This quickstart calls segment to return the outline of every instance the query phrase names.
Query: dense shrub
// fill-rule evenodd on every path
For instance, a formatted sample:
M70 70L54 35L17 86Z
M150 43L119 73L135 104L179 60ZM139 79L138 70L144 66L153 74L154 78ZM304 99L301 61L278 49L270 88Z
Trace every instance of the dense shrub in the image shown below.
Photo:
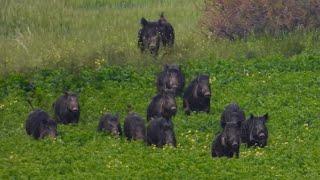
M320 0L206 0L205 4L204 15L201 21L211 34L221 37L225 37L230 39L241 38L245 37L251 33L260 33L277 34L281 32L288 32L303 28L304 29L312 29L320 27Z

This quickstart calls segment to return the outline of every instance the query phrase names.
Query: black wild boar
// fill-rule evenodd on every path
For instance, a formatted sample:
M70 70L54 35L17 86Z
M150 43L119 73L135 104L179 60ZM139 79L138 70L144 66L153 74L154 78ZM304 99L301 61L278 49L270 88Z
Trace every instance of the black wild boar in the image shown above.
M262 115L264 116L256 117L251 114L249 118L245 121L242 123L241 132L241 139L242 143L246 143L248 147L252 146L256 146L265 147L267 144L268 135L268 131L266 125L267 120L268 122L268 114Z
M167 21L162 13L158 21L147 21L144 17L143 19L142 17L140 22L142 26L138 33L138 45L142 53L146 50L149 50L153 55L157 55L160 45L161 41L164 47L173 47L175 37L174 30L171 24Z
M25 126L27 134L34 137L36 139L41 139L47 136L54 138L57 136L57 125L55 121L51 119L50 119L49 115L45 111L38 109L39 110L32 111L29 115L26 121Z
M148 125L147 130L146 136L146 141L148 145L152 145L153 144L157 146L157 147L161 147L167 144L168 145L172 145L170 146L176 147L176 140L174 131L174 127L173 123L170 119L166 119L162 117L157 117L155 118L151 118L151 120Z
M170 93L163 92L153 97L147 109L147 121L149 121L151 117L161 116L167 119L171 119L172 116L176 116L175 115L177 111L176 101L174 95Z
M185 79L183 74L182 73L180 66L176 65L166 65L168 64L164 65L164 70L158 75L156 84L157 86L158 92L165 92L170 91L174 93L174 95L177 95L182 93L185 83Z
M129 113L127 117L125 118L124 127L124 133L128 140L132 140L130 139L137 140L145 140L145 135L146 131L145 124L144 120L137 114L135 113Z
M107 113L100 118L100 122L99 122L97 130L100 131L109 133L115 137L118 137L122 135L122 131L119 119L119 115L114 115Z
M224 111L221 116L221 127L224 128L224 127L227 122L231 122L235 123L240 122L241 124L244 120L245 122L245 114L243 110L242 111L238 104L234 103L232 103L226 106Z
M80 115L80 108L77 95L71 92L65 92L64 95L60 96L53 104L54 113L58 123L68 124L69 123L78 123Z
M175 38L175 35L173 26L168 22L164 16L164 15L163 11L160 16L159 22L160 26L160 33L162 42L164 47L173 47Z
M235 153L236 157L239 157L240 140L241 130L241 122L236 123L232 122L227 122L224 129L223 130L221 134L220 132L212 144L212 157L220 157L225 156L231 158Z
M196 112L203 111L209 113L210 111L210 104L211 92L209 80L209 76L207 75L200 75L193 80L187 88L183 96L183 107L185 111L185 112L188 116L192 111L198 111Z
M141 52L145 52L145 50L149 50L151 54L153 54L155 57L158 53L158 52L160 45L161 37L159 27L160 29L160 22L149 22L144 18L142 18L141 21L142 28L139 30L138 35L138 45L141 51Z

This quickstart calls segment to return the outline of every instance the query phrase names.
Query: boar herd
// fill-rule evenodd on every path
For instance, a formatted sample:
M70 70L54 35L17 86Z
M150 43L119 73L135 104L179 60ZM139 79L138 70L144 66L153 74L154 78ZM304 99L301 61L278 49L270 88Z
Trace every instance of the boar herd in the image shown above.
M157 94L154 96L146 109L146 118L147 122L138 114L130 110L124 120L123 129L121 126L119 114L106 113L100 119L97 129L98 132L104 132L115 137L121 137L123 134L129 140L140 140L144 142L148 145L154 145L161 148L165 145L176 147L177 143L174 128L173 118L177 113L178 108L177 106L176 97L182 97L182 104L185 115L191 115L192 112L210 112L210 100L212 95L209 76L205 74L199 75L192 80L185 89L185 77L179 65L171 65L165 64L162 72L157 75L156 82ZM235 102L227 105L221 115L220 125L222 129L213 140L211 148L211 153L212 157L220 157L225 156L230 158L234 156L239 157L239 150L241 142L247 144L247 147L254 146L264 147L267 145L268 133L266 125L268 118L268 114L261 116L257 116L251 115L246 121L245 112ZM40 109L32 111L27 118L25 126L27 134L37 139L41 139L47 136L55 138L58 135L57 130L57 123L62 124L78 123L80 116L80 107L77 94L70 92L64 92L52 105L54 116L54 120L50 118L48 113ZM158 21L148 21L144 18L140 19L142 27L139 31L138 38L138 44L142 52L148 50L151 54L156 55L161 42L163 46L173 47L174 41L174 30L172 26L164 17L163 12Z

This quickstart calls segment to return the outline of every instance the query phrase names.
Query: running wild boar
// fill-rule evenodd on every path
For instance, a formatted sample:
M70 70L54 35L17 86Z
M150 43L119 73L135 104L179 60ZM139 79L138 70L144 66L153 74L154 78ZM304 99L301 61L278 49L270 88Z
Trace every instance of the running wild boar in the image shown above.
M193 111L200 112L198 111L203 111L209 113L210 111L210 104L211 92L209 80L209 76L207 75L200 75L193 80L187 88L183 96L183 107L186 114L188 115Z
M53 104L54 113L58 123L68 124L71 123L78 123L80 115L80 108L77 95L75 93L69 92L65 92L64 95L60 96Z

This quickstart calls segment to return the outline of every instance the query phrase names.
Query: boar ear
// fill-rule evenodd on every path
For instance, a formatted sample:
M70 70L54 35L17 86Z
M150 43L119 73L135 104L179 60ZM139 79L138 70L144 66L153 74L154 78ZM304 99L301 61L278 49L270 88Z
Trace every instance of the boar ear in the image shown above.
M148 22L143 16L140 21L140 23L142 26L146 26L148 23Z
M164 12L161 12L160 17L160 18L164 18Z
M169 69L169 65L167 64L164 65L164 70L168 70Z
M127 113L133 112L133 108L132 104L127 104Z
M159 21L160 24L164 24L168 22L167 21L165 17L164 16L164 12L161 12L160 16Z
M267 122L269 117L268 113L267 113L263 116L265 120L265 122Z
M118 121L119 120L119 116L120 117L118 112L117 114L116 112L115 117Z
M70 93L68 91L64 91L64 95L67 96L69 96Z
M200 74L199 76L198 76L196 81L199 82L200 82L201 76Z

